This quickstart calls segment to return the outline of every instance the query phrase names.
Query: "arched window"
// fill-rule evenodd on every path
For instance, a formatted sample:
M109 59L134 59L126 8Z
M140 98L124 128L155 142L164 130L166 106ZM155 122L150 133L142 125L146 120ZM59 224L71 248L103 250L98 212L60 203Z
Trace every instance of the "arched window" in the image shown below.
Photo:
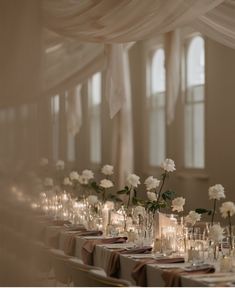
M205 125L204 113L205 99L204 93L205 75L205 56L204 39L200 36L196 36L191 38L187 45L186 54L186 86L185 109L185 167L190 168L204 168L205 164L205 145L204 141Z
M158 48L154 53L151 59L150 74L150 92L147 103L148 107L147 111L149 124L148 127L148 143L149 148L148 162L149 165L154 167L159 166L162 161L165 157L165 64L164 66L165 58L165 54L163 48Z

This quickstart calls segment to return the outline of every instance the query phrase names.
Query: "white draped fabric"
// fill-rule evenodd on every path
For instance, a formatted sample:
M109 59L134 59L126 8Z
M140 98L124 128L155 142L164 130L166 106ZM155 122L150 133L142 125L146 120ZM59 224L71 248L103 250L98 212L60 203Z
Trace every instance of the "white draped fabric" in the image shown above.
M107 44L105 47L105 52L107 56L106 85L106 95L109 101L110 116L111 118L120 110L123 105L125 101L127 90L126 92L127 78L123 76L127 73L125 68L129 65L125 63L126 59L126 53L123 44Z
M122 58L123 71L122 72L125 80L122 87L125 92L123 100L124 104L122 108L117 114L114 120L114 126L112 146L114 151L113 156L112 162L116 168L118 177L117 182L120 188L124 187L127 175L133 171L133 136L132 115L131 92L130 82L128 48L123 49Z
M43 12L45 24L47 28L67 37L79 39L88 42L114 43L116 42L120 43L145 39L149 39L158 33L163 33L171 31L180 26L186 25L212 9L224 1L222 0L137 0L82 0L78 1L68 0L44 0L44 7Z
M193 26L202 33L215 40L231 48L235 48L235 0L228 0L223 3L214 9L210 11L205 15L201 16L198 20L193 23Z
M68 113L67 128L68 132L73 136L75 136L79 131L81 127L82 123L82 115L81 96L81 85L78 85L77 87L70 90L68 92L67 100L68 106L67 115Z
M207 34L211 32L211 27L208 23L214 19L214 14L219 15L227 13L228 7L231 1L227 1L223 4L224 0L144 0L98 0L94 1L88 0L75 1L61 0L44 0L43 11L45 26L49 29L61 35L81 41L103 43L120 43L148 39L158 34L168 32L182 26L192 24L196 26L201 30L202 23L207 23ZM122 48L120 44L109 46L107 54L108 71L107 90L106 94L109 98L110 114L111 118L117 113L122 106L125 92L122 90L123 84L126 79L120 79L124 74L119 72L122 71ZM176 36L166 41L168 50L172 53L167 65L170 69L168 73L167 90L168 101L167 102L167 123L170 124L174 118L174 111L179 89L179 81L177 72L179 68L178 58L174 55L179 55L179 42ZM225 38L231 37L231 27ZM216 18L222 20L224 16ZM223 33L222 28L219 33Z

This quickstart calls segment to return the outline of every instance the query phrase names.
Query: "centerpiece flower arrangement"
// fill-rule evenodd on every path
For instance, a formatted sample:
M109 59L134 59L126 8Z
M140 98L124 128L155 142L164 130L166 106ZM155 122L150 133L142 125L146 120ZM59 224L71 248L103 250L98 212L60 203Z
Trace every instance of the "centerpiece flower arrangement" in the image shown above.
M101 196L101 200L103 204L104 203L107 201L121 202L121 201L116 195L111 193L110 191L113 186L114 188L114 184L112 180L111 181L111 176L112 176L114 172L113 171L114 169L112 165L106 164L101 169L101 173L106 177L103 179L99 181L101 182L97 183L96 181L92 181L91 184L91 186L96 193Z
M232 227L231 218L235 213L235 204L233 202L230 201L222 203L221 208L220 206L220 211L223 218L228 218L228 228L229 240L230 252L234 249L233 240L233 236Z
M176 170L174 161L171 159L166 159L162 162L161 167L162 171L163 169L160 180L157 179L152 176L148 177L145 181L145 185L147 190L147 195L148 199L149 200L145 201L144 205L147 211L151 212L154 214L162 208L165 208L169 206L169 201L171 201L175 195L175 191L167 190L163 192L163 189L167 179L170 177L170 173Z
M84 169L80 175L77 171L74 171L70 172L69 177L65 177L63 181L63 184L73 195L83 199L87 196L88 196L91 189L91 184L93 177L94 179L94 173L90 170L86 169L85 170Z

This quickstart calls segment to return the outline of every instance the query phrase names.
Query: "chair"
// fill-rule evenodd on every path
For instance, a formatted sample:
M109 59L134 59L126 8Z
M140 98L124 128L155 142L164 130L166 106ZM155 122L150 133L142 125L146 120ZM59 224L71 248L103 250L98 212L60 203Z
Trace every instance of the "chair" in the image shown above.
M91 280L92 286L105 287L129 287L134 286L128 281L111 277L107 276L105 272L99 270L93 269L89 271L89 276Z
M67 263L69 268L71 278L74 286L77 287L92 287L97 285L94 285L94 281L89 276L89 271L93 269L99 270L100 271L104 271L101 268L88 265L84 264L80 259L73 257L69 259Z
M68 261L68 260L72 257L65 254L64 251L57 249L50 249L49 252L51 254L52 258L52 266L54 271L56 282L56 284L65 284L69 286L70 282L71 284L71 279L69 270Z

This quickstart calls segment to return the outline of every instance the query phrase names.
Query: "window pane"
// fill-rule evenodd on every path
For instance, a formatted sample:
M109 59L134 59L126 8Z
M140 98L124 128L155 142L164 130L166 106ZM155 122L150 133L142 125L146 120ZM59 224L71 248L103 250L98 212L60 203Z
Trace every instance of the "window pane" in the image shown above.
M202 37L198 36L192 39L189 46L187 58L187 85L189 86L200 85L205 83L205 60L204 45L204 41Z
M153 56L151 66L151 73L150 77L151 83L151 93L148 100L148 110L149 132L149 147L148 162L150 166L159 166L165 157L165 83L164 50L161 48L156 50Z
M101 73L99 72L92 76L90 83L90 159L92 163L100 163L101 161L101 102L102 96Z
M205 71L205 62L204 41L202 37L196 36L190 41L187 52L187 61L186 66L187 70L186 81L187 87L186 91L185 114L185 166L189 168L204 168L205 164L205 153L204 149L205 141L204 137L205 129L205 121L204 116L205 110L204 105L204 93Z
M151 111L149 115L150 123L149 122L150 128L149 130L150 134L150 143L149 160L149 164L152 166L156 166L160 165L160 164L165 157L165 138L162 136L165 136L165 116L164 109L158 109L160 110ZM157 125L155 124L158 123Z
M52 124L52 152L53 160L56 161L59 159L59 95L58 95L51 97L51 106Z
M155 51L152 61L151 70L151 90L152 94L159 92L165 91L165 75L164 60L165 62L164 50L161 48Z
M203 103L199 103L194 105L194 114L193 112L194 117L193 121L194 125L194 140L193 138L194 144L194 166L199 168L203 168L204 166L204 105Z
M92 78L91 79L91 88L92 94L91 98L92 106L99 105L101 102L101 73L99 72L95 74L94 74Z

